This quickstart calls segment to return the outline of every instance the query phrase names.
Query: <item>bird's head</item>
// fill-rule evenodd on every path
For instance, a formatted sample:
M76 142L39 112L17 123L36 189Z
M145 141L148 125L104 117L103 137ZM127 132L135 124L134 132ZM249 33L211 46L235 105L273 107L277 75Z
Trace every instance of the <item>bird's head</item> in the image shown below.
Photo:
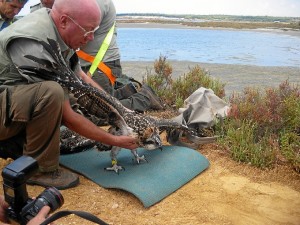
M159 134L159 129L156 127L147 127L144 131L142 135L140 137L140 147L142 147L148 150L153 150L158 148L162 146L162 141Z

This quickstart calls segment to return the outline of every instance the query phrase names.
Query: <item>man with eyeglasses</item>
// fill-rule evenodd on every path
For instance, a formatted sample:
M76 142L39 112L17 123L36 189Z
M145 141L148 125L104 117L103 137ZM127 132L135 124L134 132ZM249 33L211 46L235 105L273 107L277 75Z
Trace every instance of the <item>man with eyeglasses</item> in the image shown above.
M9 157L15 159L24 154L31 156L37 160L39 165L39 172L27 181L28 184L44 186L53 186L59 189L66 189L76 186L79 182L78 176L65 169L59 167L59 158L60 150L59 146L60 128L61 124L87 138L106 144L129 149L137 148L136 139L128 136L114 136L95 125L83 116L73 111L70 104L68 92L61 87L58 83L44 80L26 75L18 70L18 66L36 66L35 62L23 57L26 55L33 55L39 58L51 60L51 56L37 41L43 41L47 42L47 38L51 38L59 44L62 56L76 74L88 83L96 87L101 88L81 70L74 51L94 39L94 32L100 23L101 12L95 0L56 0L51 10L44 8L31 13L2 31L0 37L0 157L5 158Z
M24 6L27 1L28 0L0 0L0 31L2 30L11 24L13 19L21 10Z

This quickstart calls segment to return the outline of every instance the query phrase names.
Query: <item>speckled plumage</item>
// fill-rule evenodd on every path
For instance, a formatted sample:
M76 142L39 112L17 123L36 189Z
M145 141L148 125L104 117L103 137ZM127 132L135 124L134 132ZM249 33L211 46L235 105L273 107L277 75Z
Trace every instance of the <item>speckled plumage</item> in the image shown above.
M87 111L91 115L98 117L106 116L108 123L118 131L116 135L128 135L135 134L137 137L139 142L139 146L148 149L155 149L162 146L162 142L159 135L161 129L178 128L189 132L188 128L181 125L170 120L162 120L149 116L141 114L138 114L124 107L117 99L103 91L96 88L86 83L77 77L74 73L68 66L62 57L60 49L58 45L54 40L48 39L48 43L40 42L43 46L52 56L56 60L53 63L49 61L41 59L31 55L26 55L25 57L38 63L40 67L35 67L23 66L18 68L21 73L31 76L37 76L46 80L50 80L58 82L63 87L67 88L77 98L77 103Z

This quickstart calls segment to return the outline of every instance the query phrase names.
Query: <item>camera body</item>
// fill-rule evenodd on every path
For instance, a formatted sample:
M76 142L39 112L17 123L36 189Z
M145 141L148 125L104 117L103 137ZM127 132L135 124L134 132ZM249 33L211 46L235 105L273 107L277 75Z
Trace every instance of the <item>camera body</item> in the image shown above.
M3 187L5 200L9 205L7 213L9 219L12 224L18 224L25 225L31 219L36 216L43 206L47 205L51 208L51 212L53 212L57 209L63 205L64 201L63 197L57 189L53 187L46 188L39 196L34 199L28 197L28 193L26 187L26 182L38 169L38 164L36 160L31 157L27 156L22 156L5 167L2 171L3 183Z

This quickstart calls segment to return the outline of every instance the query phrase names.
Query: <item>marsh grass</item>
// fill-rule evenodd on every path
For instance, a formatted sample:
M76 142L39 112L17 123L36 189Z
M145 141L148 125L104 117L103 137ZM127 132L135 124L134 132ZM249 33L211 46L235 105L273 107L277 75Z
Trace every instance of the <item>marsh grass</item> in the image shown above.
M289 163L296 171L300 172L300 90L298 85L291 85L288 81L284 81L278 88L269 88L263 91L253 88L246 88L242 94L232 94L229 100L231 109L222 127L218 129L218 134L222 136L217 142L224 148L228 150L235 160L242 162L248 163L257 167L266 168L274 167L278 163Z

